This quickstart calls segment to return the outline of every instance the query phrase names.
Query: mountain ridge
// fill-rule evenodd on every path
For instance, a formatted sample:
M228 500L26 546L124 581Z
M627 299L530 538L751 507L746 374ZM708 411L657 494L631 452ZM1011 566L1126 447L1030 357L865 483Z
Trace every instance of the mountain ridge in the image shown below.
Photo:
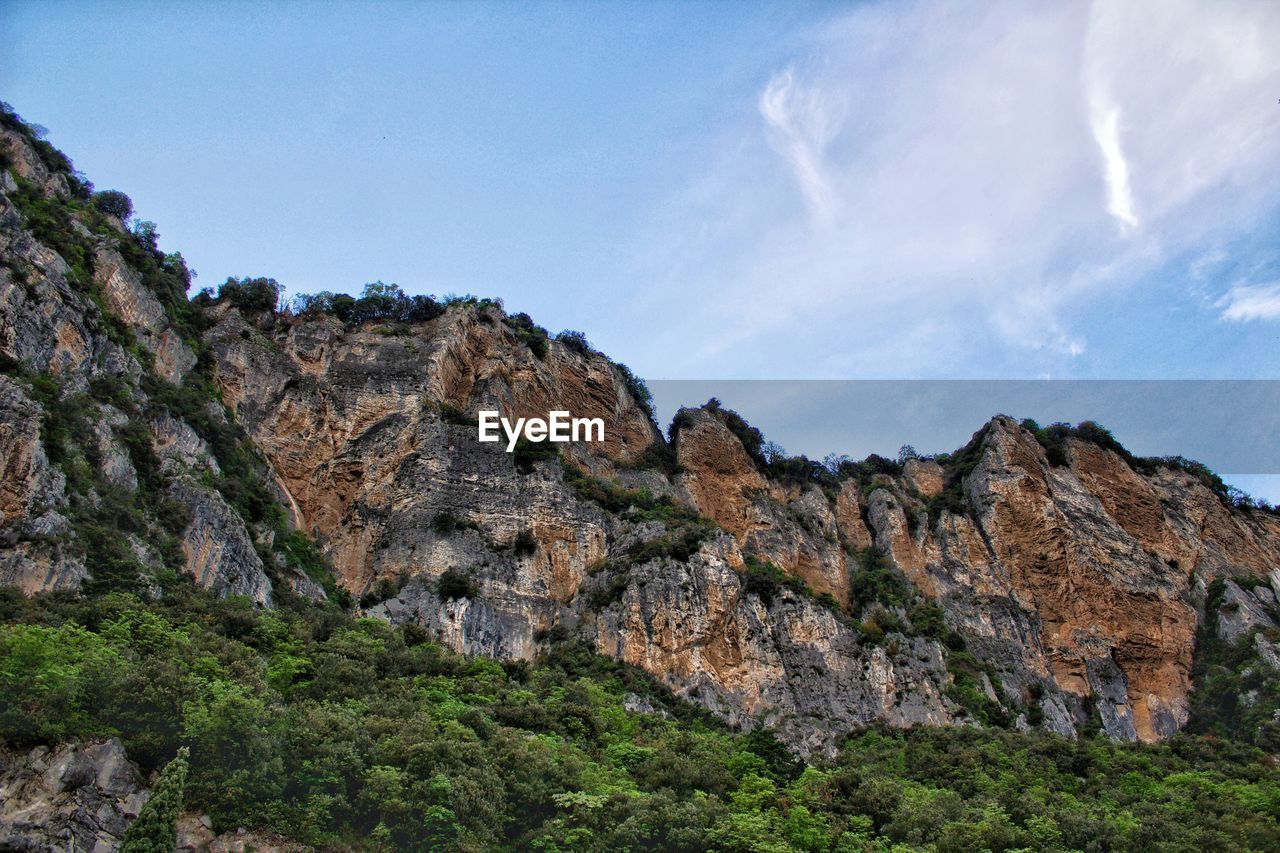
M804 756L831 756L848 733L870 726L970 725L1153 742L1229 720L1232 734L1274 750L1280 745L1271 661L1280 659L1280 516L1231 501L1220 481L1192 462L1136 460L1095 424L1063 429L996 415L953 455L822 466L805 459L768 458L760 433L717 401L678 412L664 437L639 379L571 333L555 337L493 300L408 297L380 282L359 298L319 294L280 312L270 279L234 279L189 301L186 262L156 249L154 225L127 229L65 159L6 111L0 216L0 392L4 547L0 554L0 585L36 593L130 594L162 603L187 577L217 597L243 596L260 609L345 610L433 638L457 652L531 664L570 640L647 673L666 689L739 729L766 727ZM554 407L606 420L605 442L504 449L475 441L474 412L491 406L510 416L544 415ZM1198 681L1232 697L1225 711L1194 690Z

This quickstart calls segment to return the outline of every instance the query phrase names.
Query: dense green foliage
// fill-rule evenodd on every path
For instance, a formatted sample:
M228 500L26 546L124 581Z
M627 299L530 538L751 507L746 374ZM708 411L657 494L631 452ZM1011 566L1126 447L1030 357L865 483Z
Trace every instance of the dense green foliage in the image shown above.
M113 190L105 190L94 193L92 197L93 204L101 211L118 219L122 222L126 221L133 215L133 203L129 196L121 191Z
M784 572L771 562L748 555L741 574L743 593L757 596L766 607L771 605L782 590L788 590L799 595L812 595L811 591L801 579Z
M888 850L1037 850L1274 849L1280 842L1280 777L1259 750L1180 736L1159 747L962 728L857 733L833 760L799 764L767 734L737 735L664 691L645 675L574 645L559 645L534 665L463 658L427 640L420 630L326 612L263 611L184 586L156 604L118 593L91 599L0 595L0 735L16 746L117 733L145 768L159 767L183 745L191 751L186 807L208 812L220 829L244 826L275 830L308 843L355 849L456 847L462 849ZM635 693L670 716L630 713L622 705Z
M467 572L453 568L449 568L442 573L437 582L436 592L438 597L443 601L474 598L477 594L477 588Z
M238 309L252 312L275 311L284 289L275 279L262 277L229 277L218 289L217 300L227 300Z
M544 360L549 351L549 336L547 330L533 322L532 318L526 313L521 312L506 317L504 321L513 331L521 342L528 346L533 355L540 360Z
M548 441L532 442L521 432L511 453L512 461L517 470L522 474L527 475L534 472L538 463L561 458L559 446Z
M555 336L555 340L571 350L582 356L588 356L596 352L583 332L574 330L563 330Z
M189 748L181 747L174 759L164 767L147 800L137 816L127 829L120 848L120 853L172 853L176 847L176 822L182 811L183 795L188 770Z

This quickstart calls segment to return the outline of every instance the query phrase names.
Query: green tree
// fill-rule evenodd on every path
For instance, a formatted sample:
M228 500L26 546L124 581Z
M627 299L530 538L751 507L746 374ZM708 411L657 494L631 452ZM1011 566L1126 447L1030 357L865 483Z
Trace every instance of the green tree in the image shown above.
M119 190L106 190L94 193L93 204L100 210L115 217L123 222L129 219L133 212L133 205L129 196Z
M149 798L134 821L129 826L122 841L121 853L172 853L176 848L176 836L175 823L182 809L183 793L188 770L188 749L182 746L174 758L165 766Z

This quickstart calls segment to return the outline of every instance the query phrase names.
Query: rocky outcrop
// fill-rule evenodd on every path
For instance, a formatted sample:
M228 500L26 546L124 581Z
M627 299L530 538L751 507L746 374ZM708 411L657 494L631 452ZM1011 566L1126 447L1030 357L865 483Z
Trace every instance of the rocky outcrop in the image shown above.
M54 749L39 746L26 752L0 751L0 849L60 853L85 850L100 853L116 850L130 820L136 816L149 795L139 774L127 758L119 739L87 744L68 743Z
M61 511L65 502L65 475L49 462L41 440L42 408L29 396L26 387L0 374L0 585L15 587L28 594L44 590L77 588L88 573L81 559L67 546L71 528Z
M979 654L997 668L1009 695L1038 693L1047 724L1070 733L1096 708L1108 733L1116 737L1155 739L1174 733L1185 721L1203 584L1217 577L1256 573L1280 563L1280 552L1266 519L1229 510L1195 478L1171 468L1140 475L1112 451L1072 439L1070 465L1053 467L1034 437L1010 418L996 418L982 433L979 462L964 484L971 515L957 516L945 510L912 538L906 518L885 489L872 494L870 516L879 544L921 588L936 596ZM1072 710L1069 721L1045 705L1046 701Z
M186 569L200 585L218 594L246 596L262 607L273 604L272 585L243 521L218 492L198 484L188 478L180 478L170 487L170 495L188 509L190 520L181 535L181 546L186 556Z
M32 400L23 386L6 376L0 376L0 518L5 523L40 515L55 506L62 497L64 478L49 463L40 438L42 408Z
M698 701L730 721L749 727L761 721L776 728L782 735L805 752L828 749L833 735L877 720L897 725L950 723L955 719L954 708L943 696L949 678L941 645L918 637L883 645L867 642L844 618L807 597L784 589L770 600L745 591L740 573L734 569L736 544L727 537L686 561L656 560L634 568L620 602L597 616L594 625L602 651L654 673L678 694Z
M0 266L0 364L23 365L34 371L47 372L82 384L88 368L96 358L108 359L119 367L123 363L96 340L89 307L68 281L69 266L60 255L37 241L23 228L21 215L7 196L0 193L0 255L8 262Z
M176 826L176 853L310 853L314 848L292 841L274 833L252 831L242 828L220 834L213 832L209 819L204 815L185 814L178 819Z
M149 401L156 389L174 394L198 361L171 309L127 258L159 260L154 250L127 234L117 219L88 216L71 191L79 183L52 166L23 134L4 129L0 138L10 168L0 173L0 452L0 581L26 593L79 588L100 566L79 535L86 522L100 530L115 523L97 518L116 504L134 500L150 514L119 534L127 549L112 556L113 565L132 555L144 575L163 564L157 540L173 532L174 519L154 516L166 495L185 507L190 518L180 536L188 573L217 593L246 595L264 606L274 601L270 580L254 545L254 536L270 537L271 530L252 530L213 488L222 472L211 447L181 415ZM322 600L324 591L300 570L274 565L296 593ZM211 398L194 419L230 428L220 404ZM27 228L34 204L43 241ZM65 226L62 232L49 232L55 220ZM74 267L52 245L76 260ZM152 452L160 470L150 471Z
M333 319L275 324L263 332L235 311L226 310L207 338L216 358L223 397L271 462L297 525L322 539L344 584L359 593L386 577L444 570L440 548L454 548L452 540L429 533L434 517L447 510L485 528L492 541L509 542L525 528L539 540L537 559L546 565L553 599L569 597L587 563L601 556L601 530L584 527L559 490L520 475L500 445L477 445L475 428L451 423L447 413L496 408L507 417L546 416L551 409L571 410L575 416L605 418L605 442L568 450L584 467L607 470L641 453L659 437L656 429L625 389L615 369L601 355L582 356L553 341L542 361L520 344L496 311L462 307L400 335L347 329Z
M839 602L849 599L848 546L865 547L871 538L861 518L856 496L846 495L833 502L819 488L779 484L766 479L739 440L714 412L686 409L676 443L677 460L682 470L676 481L696 509L733 535L742 550L770 561L804 580L815 592L832 594Z
M54 748L41 746L26 750L0 749L0 850L48 853L108 853L118 850L128 825L138 814L150 795L146 781L128 758L120 740L115 738L87 743L70 742ZM177 820L177 851L196 853L247 853L251 851L274 851L294 853L312 849L273 834L239 829L218 834L207 816L187 812Z
M154 356L156 374L165 380L176 385L181 383L185 375L196 363L196 356L173 328L168 313L158 299L146 288L137 272L127 265L116 250L105 248L98 250L94 263L95 278L110 310L132 329L136 330L139 342Z

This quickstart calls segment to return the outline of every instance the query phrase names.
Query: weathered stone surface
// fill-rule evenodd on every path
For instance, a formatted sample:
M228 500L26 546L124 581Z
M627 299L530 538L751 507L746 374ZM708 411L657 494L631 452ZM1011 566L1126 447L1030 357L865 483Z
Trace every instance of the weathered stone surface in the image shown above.
M399 592L369 612L423 623L459 650L527 658L551 628L591 634L603 650L644 667L731 720L780 719L793 742L815 749L857 721L944 722L957 718L943 692L949 679L942 650L937 664L885 668L872 647L862 650L834 616L807 600L795 610L750 609L733 598L744 553L771 561L818 592L847 602L858 550L873 544L945 611L947 624L998 677L991 694L1017 708L1039 704L1045 727L1071 735L1097 712L1111 736L1150 739L1169 735L1185 722L1198 604L1193 578L1269 571L1278 565L1274 530L1227 508L1188 474L1164 469L1140 475L1112 452L1073 441L1070 466L1053 468L1035 439L1011 419L997 418L984 430L979 463L963 484L968 512L930 511L920 500L942 492L942 470L930 460L909 460L900 479L881 475L869 490L847 481L829 495L816 487L776 482L763 473L714 410L685 412L675 442L679 474L625 471L623 445L575 448L568 456L594 473L684 501L724 529L732 542L691 560L634 567L621 601L597 612L580 593L594 564L624 556L627 543L659 534L610 516L565 489L552 465L521 475L500 447L477 445L471 428L442 420L437 402L472 412L481 404L545 416L556 383L566 384L565 397L606 419L606 431L654 438L648 423L608 394L589 392L591 366L558 349L542 364L503 334L501 320L456 308L432 323L392 336L345 329L333 319L290 321L258 328L230 310L210 335L224 394L276 471L294 516L325 545L345 586L362 595L395 578ZM469 573L477 589L475 596L441 603L433 583L447 569ZM518 556L507 548L525 530L535 538L535 553ZM442 533L435 522L446 515L464 526Z
M29 369L49 372L81 383L93 359L102 353L103 346L96 342L89 307L67 280L68 265L57 253L37 242L22 226L21 216L7 196L0 195L0 255L11 261L0 267L0 362L26 365Z
M53 853L88 851L99 853L116 850L129 821L138 814L148 794L137 771L128 760L118 738L89 744L68 743L53 749L38 747L27 752L0 751L0 848L9 850L49 851Z
M114 738L85 744L71 742L54 748L40 747L25 751L0 748L0 850L48 853L110 853L117 850L129 823L137 816L150 794L141 775L128 758L119 739ZM251 851L277 851L281 853L298 853L312 849L271 833L251 832L240 829L216 835L207 816L186 813L178 818L176 850L194 853L247 853Z
M25 386L0 374L0 585L15 587L28 594L50 589L75 589L88 574L83 562L67 545L71 527L60 510L65 502L65 476L50 464L40 439L42 408L28 396Z
M676 443L677 458L683 471L676 480L697 510L732 534L742 550L768 560L805 581L817 593L829 593L842 602L848 598L848 554L841 541L860 548L871 540L860 516L856 497L845 497L846 505L833 505L818 488L771 483L761 473L738 439L712 412L687 410Z
M221 595L244 595L263 607L273 604L272 587L261 560L241 519L218 492L203 486L188 478L180 478L170 489L171 496L187 507L191 520L181 536L181 544L187 560L186 570L202 586Z
M138 273L128 266L115 249L99 249L95 259L95 277L111 311L135 331L141 344L155 356L155 370L160 377L174 384L180 384L185 374L196 364L196 356L174 330L166 310L156 297L143 283Z
M913 488L926 497L932 497L940 493L944 487L943 469L936 461L911 458L904 463L904 479L908 486Z
M0 375L0 520L5 524L43 513L57 505L61 500L64 484L63 476L49 465L40 437L42 410L21 384L6 376Z
M602 651L653 672L678 694L699 702L735 723L767 722L804 752L830 750L833 735L877 719L898 725L947 723L953 720L952 706L941 694L949 680L939 645L915 637L885 646L866 644L833 613L807 598L783 591L769 604L753 594L745 595L729 554L735 547L731 540L722 540L686 562L656 561L631 569L631 580L620 602L598 615L595 626Z
M117 237L92 232L74 219L75 237L92 250L93 281L72 281L67 261L25 229L23 217L9 196L18 184L6 170L0 200L0 366L0 514L0 583L32 594L51 589L76 589L92 572L68 516L99 505L108 491L135 492L140 486L132 451L121 441L121 430L133 418L149 418L162 478L182 481L175 489L193 508L192 523L183 536L189 572L220 593L247 594L263 605L271 601L270 587L243 521L217 496L191 478L219 474L219 467L209 447L187 423L149 407L146 390L154 379L179 384L197 359L178 334L165 307L115 247L132 238L121 228ZM22 382L7 375L47 374L55 379L67 412L81 417L71 462L78 470L71 496L61 467L51 463L40 433L46 413ZM5 130L0 136L17 173L52 197L66 196L67 187L20 135ZM119 342L122 327L153 356L154 377L144 384L145 365ZM156 544L131 535L129 545L143 567L160 566ZM286 572L291 587L307 597L322 598L325 593L300 571ZM213 402L207 416L215 421L225 418L219 405ZM156 472L146 472L153 489Z
M1234 643L1247 633L1259 628L1274 628L1276 624L1269 612L1268 602L1252 590L1245 591L1234 580L1225 580L1222 601L1217 613L1217 635L1229 643Z
M161 468L164 473L174 475L186 472L207 471L216 475L220 470L218 464L206 442L186 423L163 414L151 423L156 453L161 458Z
M475 429L447 423L440 417L440 402L468 412L495 407L508 416L545 416L552 408L607 420L606 442L585 449L609 464L635 456L657 438L657 431L625 391L618 376L602 357L584 358L554 342L544 363L522 348L501 320L472 308L460 308L402 336L344 330L332 319L274 328L270 340L233 311L208 335L217 358L223 396L269 459L299 526L321 537L344 584L360 593L380 578L445 568L438 549L453 547L422 531L443 511L456 511L483 528L493 541L508 542L526 527L540 540L538 559L548 567L553 598L569 596L586 563L601 556L602 533L579 529L574 512L560 513L569 502L558 487L547 488L545 478L520 476L500 445L476 445Z

